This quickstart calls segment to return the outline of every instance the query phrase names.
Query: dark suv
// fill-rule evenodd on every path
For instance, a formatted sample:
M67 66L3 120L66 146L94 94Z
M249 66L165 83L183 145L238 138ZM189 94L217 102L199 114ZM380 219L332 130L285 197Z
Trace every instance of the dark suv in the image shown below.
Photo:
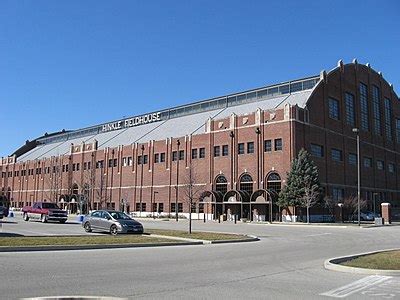
M2 217L7 217L8 215L8 208L3 206L0 206L0 219L4 218Z

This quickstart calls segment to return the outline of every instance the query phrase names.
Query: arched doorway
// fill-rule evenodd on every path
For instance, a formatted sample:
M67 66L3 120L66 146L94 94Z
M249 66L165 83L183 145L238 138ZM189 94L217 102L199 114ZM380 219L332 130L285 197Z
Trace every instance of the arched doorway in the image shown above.
M253 193L253 180L250 174L246 173L240 177L239 184L239 190L243 196L242 195L241 210L241 218L246 218L250 220L251 219L251 215L250 211L251 209L251 205L250 198Z
M273 220L280 220L280 209L281 208L276 205L276 201L281 190L282 186L282 181L280 175L276 172L272 172L267 175L266 180L266 189L271 192L270 193L269 197L269 201L272 201L272 216Z
M216 177L215 182L215 190L218 194L223 196L216 199L215 208L213 212L214 219L218 219L220 215L222 215L224 210L222 198L227 192L228 187L228 183L226 177L221 174Z

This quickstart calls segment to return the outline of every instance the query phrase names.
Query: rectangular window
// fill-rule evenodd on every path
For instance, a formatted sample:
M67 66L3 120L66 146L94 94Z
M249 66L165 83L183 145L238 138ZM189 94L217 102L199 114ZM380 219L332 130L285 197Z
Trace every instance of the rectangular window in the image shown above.
M87 169L90 170L91 168L91 164L90 160L87 164Z
M172 154L172 161L177 161L178 157L176 156L178 155L177 151L173 151Z
M204 213L204 203L199 203L199 213Z
M163 203L159 203L158 206L158 212L160 213L164 211L163 206L165 205Z
M183 203L178 203L178 213L182 213L183 211Z
M384 99L385 115L385 126L386 138L391 141L393 139L392 134L391 120L392 118L392 110L391 103L390 99L386 98Z
M214 146L214 157L219 157L220 155L220 146Z
M351 94L346 92L345 94L346 112L346 120L347 124L353 127L355 126L355 115L354 100L354 96Z
M268 152L272 151L272 144L271 140L264 140L264 152Z
M389 173L395 173L395 165L392 163L388 163L388 169Z
M161 153L160 156L160 162L165 162L165 153Z
M341 188L335 188L335 186L332 190L332 197L334 200L339 201L343 200L344 196L344 190Z
M323 157L324 155L324 150L323 146L316 144L312 144L311 143L310 148L311 155L318 157Z
M360 83L359 89L360 97L360 102L361 122L361 129L365 131L369 131L369 117L368 98L368 88L366 84Z
M83 166L83 170L87 170L87 162L84 162Z
M229 150L228 145L223 145L222 148L222 156L228 156L229 152Z
M333 161L341 162L342 160L342 152L341 150L332 148L331 151L331 157Z
M329 98L329 117L336 120L339 120L340 116L339 111L339 104L338 100L331 98Z
M282 139L275 139L274 141L275 151L278 151L282 150L283 146L282 148Z
M198 150L196 149L192 149L191 153L192 152L191 158L192 156L192 159L197 159L197 154Z
M127 157L123 157L122 161L123 159L123 167L126 167L127 165Z
M349 153L348 158L348 163L351 165L356 165L357 163L357 155L353 153Z
M171 212L176 212L176 204L175 203L171 203Z
M80 169L80 163L77 163L76 166L76 170L79 171Z
M67 173L69 170L69 165L68 166L67 164L65 169Z
M128 157L127 160L128 166L132 166L132 161L133 163L132 157Z
M372 166L372 158L368 157L364 157L364 167L367 168L371 168Z
M245 152L244 147L244 143L239 143L238 146L238 153L239 155L244 154L244 150Z
M104 161L102 160L98 161L96 163L96 168L103 168L104 166Z
M148 155L144 155L143 160L143 164L147 164L148 162Z
M156 212L157 210L157 203L153 203L152 212Z
M197 212L196 207L196 203L192 203L191 206L191 213L196 213Z
M184 150L180 150L179 153L179 160L184 160Z
M155 163L159 163L160 157L159 153L156 153L155 156L155 160L154 158Z
M254 153L254 142L248 142L247 145L247 153L249 154Z
M199 151L199 158L205 158L205 148L200 148Z
M377 160L377 169L380 170L384 170L384 162L381 160Z
M72 166L72 171L76 171L76 165L74 162Z
M380 103L380 92L378 87L374 85L372 87L372 97L373 109L374 129L374 133L377 135L381 135L381 122Z
M143 162L143 157L142 156L138 156L138 165L141 165Z
M400 143L400 119L396 119L396 137L397 143Z

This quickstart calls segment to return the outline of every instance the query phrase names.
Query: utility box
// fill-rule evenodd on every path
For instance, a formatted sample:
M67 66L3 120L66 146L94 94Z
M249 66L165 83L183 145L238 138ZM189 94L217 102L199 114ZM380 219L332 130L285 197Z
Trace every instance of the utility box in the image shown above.
M384 225L383 224L383 218L381 217L375 217L374 221L375 219L375 225L380 226Z

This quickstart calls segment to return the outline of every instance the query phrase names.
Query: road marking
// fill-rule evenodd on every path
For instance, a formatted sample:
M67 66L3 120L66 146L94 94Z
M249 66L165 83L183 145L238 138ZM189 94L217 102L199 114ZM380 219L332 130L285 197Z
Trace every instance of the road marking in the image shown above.
M326 235L330 235L333 233L322 233L318 234L307 235L304 237L310 237L321 236Z
M391 276L387 276L371 275L372 276L368 276L356 281L349 284L329 291L321 294L319 295L340 298L344 298L350 295L355 293L366 289L372 286L379 284L392 278Z

